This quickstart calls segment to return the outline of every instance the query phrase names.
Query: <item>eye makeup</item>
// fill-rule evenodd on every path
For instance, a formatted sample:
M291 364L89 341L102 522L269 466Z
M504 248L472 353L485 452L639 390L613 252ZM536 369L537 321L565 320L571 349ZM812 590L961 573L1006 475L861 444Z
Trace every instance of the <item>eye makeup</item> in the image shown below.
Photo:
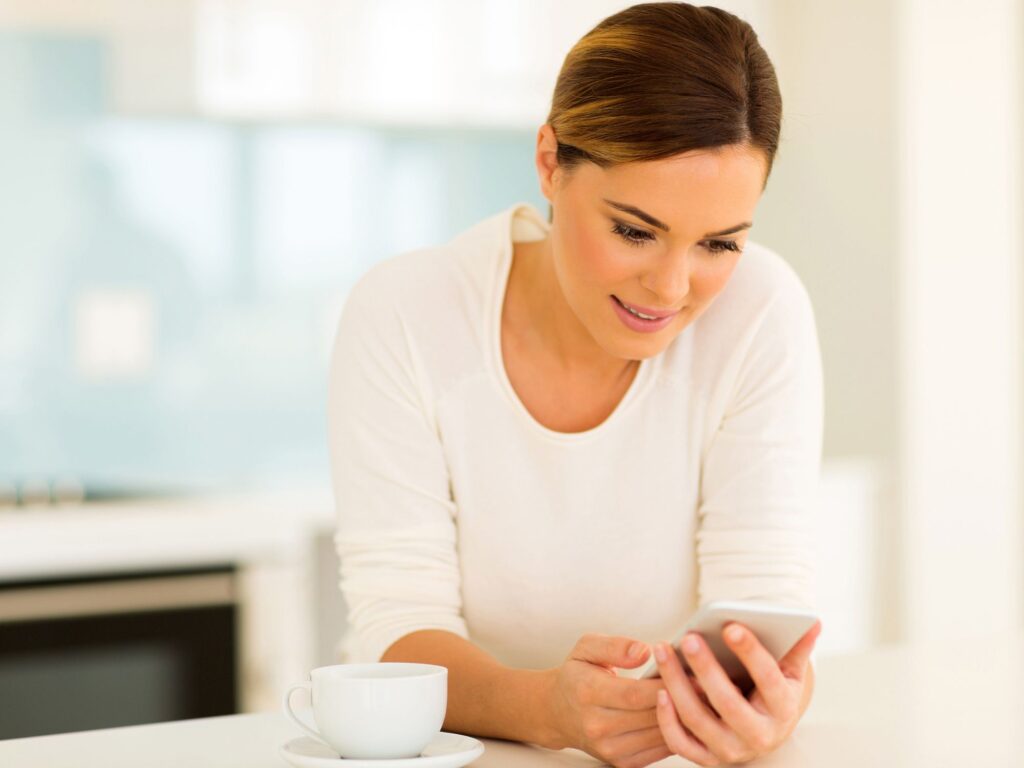
M613 219L614 225L610 231L628 244L635 247L642 247L648 242L656 239L653 233L633 227L620 221ZM703 247L716 256L722 252L726 251L738 253L742 253L742 250L734 240L711 240Z

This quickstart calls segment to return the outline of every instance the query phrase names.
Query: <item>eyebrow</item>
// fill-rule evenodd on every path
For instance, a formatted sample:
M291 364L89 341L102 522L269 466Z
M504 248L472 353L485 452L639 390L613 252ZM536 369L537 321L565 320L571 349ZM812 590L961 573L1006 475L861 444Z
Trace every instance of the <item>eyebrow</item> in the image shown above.
M670 232L670 227L656 218L634 206L602 198L605 203L617 209L635 216L656 228L661 229L666 232ZM705 237L714 237L732 234L752 227L752 223L748 222L744 222L718 232L710 233L706 234Z

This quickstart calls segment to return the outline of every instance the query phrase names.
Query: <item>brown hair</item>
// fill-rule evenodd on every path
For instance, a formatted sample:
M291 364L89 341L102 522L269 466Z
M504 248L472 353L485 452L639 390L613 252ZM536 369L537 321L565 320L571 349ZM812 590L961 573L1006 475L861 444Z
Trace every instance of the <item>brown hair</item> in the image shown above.
M741 143L762 151L766 160L765 186L779 145L782 103L774 68L750 24L732 14L713 6L696 6L683 2L650 2L633 5L602 20L576 43L568 53L558 75L548 119L557 140L557 161L567 175L584 160L605 168L618 163L657 160L688 151Z

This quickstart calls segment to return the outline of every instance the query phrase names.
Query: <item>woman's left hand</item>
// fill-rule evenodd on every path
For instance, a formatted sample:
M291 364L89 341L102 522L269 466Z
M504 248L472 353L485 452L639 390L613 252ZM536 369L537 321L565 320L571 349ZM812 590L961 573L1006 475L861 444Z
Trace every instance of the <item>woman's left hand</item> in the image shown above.
M819 620L778 663L751 631L737 622L731 622L722 629L725 642L745 666L756 688L748 700L729 678L700 635L690 632L679 645L696 677L696 683L688 676L668 643L654 645L659 671L667 690L658 692L657 719L667 746L675 753L703 766L747 762L774 750L787 739L802 715L812 675L808 673L809 657L821 629ZM743 635L734 642L728 632L731 627L739 627ZM697 652L686 651L686 641L692 638L698 641Z

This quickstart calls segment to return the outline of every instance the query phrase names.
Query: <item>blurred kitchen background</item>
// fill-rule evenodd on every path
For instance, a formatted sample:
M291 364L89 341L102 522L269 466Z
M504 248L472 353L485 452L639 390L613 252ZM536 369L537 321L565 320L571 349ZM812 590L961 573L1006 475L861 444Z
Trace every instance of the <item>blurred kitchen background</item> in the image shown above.
M278 708L280 693L314 666L336 662L346 611L337 589L324 417L329 343L348 288L372 263L401 251L438 242L519 199L546 209L531 157L563 56L594 23L631 3L585 0L6 0L0 6L0 738ZM714 3L752 22L777 69L785 101L782 145L751 236L777 250L797 268L815 304L826 375L826 433L819 510L819 600L824 628L816 656L944 635L979 636L1024 622L1022 299L1024 14L1015 0L815 2L811 0L749 0Z

